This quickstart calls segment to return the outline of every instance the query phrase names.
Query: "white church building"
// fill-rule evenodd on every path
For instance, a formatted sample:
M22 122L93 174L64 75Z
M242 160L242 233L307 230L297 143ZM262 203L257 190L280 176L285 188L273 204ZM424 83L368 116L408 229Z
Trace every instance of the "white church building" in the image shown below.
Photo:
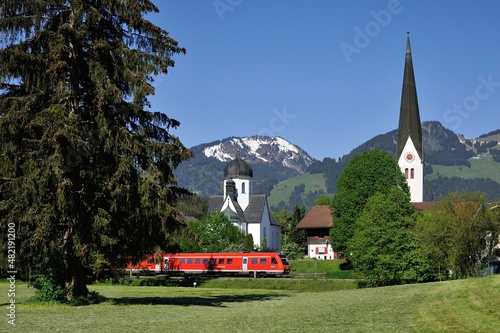
M241 158L237 157L228 163L224 169L223 192L223 196L214 196L210 197L208 212L223 212L235 226L237 226L244 234L252 234L255 247L259 247L265 242L268 249L279 252L281 249L281 224L270 214L266 195L253 195L252 181L253 179L253 171L250 165Z

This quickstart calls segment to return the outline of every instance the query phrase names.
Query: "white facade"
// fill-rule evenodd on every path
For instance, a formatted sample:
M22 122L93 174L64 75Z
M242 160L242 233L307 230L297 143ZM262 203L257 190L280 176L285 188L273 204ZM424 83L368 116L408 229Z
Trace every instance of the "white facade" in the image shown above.
M252 234L255 246L260 247L266 238L266 244L267 248L274 249L281 249L281 226L272 225L270 219L270 213L268 209L267 203L267 199L266 197L261 219L259 223L248 223L248 233Z
M308 257L311 258L321 260L329 260L336 259L335 254L331 245L329 244L308 244Z
M252 185L249 178L233 178L235 185L236 193L235 191L235 196L242 210L245 210L248 206L250 202L250 197L252 194ZM224 180L224 197L227 197L226 188L226 184L227 180Z
M411 198L411 202L423 202L423 180L424 176L423 171L423 162L418 154L416 148L409 136L404 148L403 152L398 160L398 164L402 172L406 179L408 185L410 189Z

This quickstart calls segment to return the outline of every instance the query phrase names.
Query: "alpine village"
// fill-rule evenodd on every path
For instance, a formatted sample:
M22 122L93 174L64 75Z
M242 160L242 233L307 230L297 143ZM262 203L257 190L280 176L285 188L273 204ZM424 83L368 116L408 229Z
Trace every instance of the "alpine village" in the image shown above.
M449 332L484 332L499 326L500 260L500 129L471 140L446 128L438 121L421 122L409 31L406 36L400 110L393 110L394 130L371 139L340 158L314 159L298 146L279 136L230 137L188 148L169 132L178 121L147 109L148 79L155 73L166 73L172 55L186 52L167 33L157 29L141 15L156 8L147 1L132 1L130 12L120 10L112 0L105 11L97 1L76 1L80 6L65 5L72 11L56 11L59 1L21 1L16 5L11 0L0 6L1 50L0 131L2 139L0 166L1 258L3 331L32 332L109 332L163 329L167 332L252 332L282 328L288 332L315 332L324 325L341 332ZM472 316L485 323L480 329L465 324ZM49 13L59 20L43 21ZM129 52L132 45L141 51Z

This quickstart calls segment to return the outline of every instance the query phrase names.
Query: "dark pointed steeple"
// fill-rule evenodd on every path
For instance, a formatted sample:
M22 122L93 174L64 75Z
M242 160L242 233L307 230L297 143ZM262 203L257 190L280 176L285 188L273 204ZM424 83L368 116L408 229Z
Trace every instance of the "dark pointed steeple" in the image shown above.
M397 151L397 159L398 161L409 138L411 139L419 156L421 161L423 161L423 147L422 132L419 111L416 87L413 67L409 33L408 31L406 50L406 54L402 92L399 125Z

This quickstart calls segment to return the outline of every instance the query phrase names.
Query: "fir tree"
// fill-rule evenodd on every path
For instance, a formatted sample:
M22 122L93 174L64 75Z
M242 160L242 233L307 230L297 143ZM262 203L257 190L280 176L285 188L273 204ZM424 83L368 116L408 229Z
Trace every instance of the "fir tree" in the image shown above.
M174 64L173 55L186 53L164 30L145 19L144 14L159 11L149 0L116 1L106 0L45 0L7 0L0 3L0 136L2 141L0 155L0 197L1 233L10 222L16 226L16 246L19 269L45 275L55 285L64 288L63 298L87 296L86 275L112 265L120 265L145 253L174 246L173 236L180 226L172 203L184 191L176 187L173 171L181 162L190 158L192 153L169 131L181 124L160 111L152 111L147 97L154 93L154 77L166 73Z

